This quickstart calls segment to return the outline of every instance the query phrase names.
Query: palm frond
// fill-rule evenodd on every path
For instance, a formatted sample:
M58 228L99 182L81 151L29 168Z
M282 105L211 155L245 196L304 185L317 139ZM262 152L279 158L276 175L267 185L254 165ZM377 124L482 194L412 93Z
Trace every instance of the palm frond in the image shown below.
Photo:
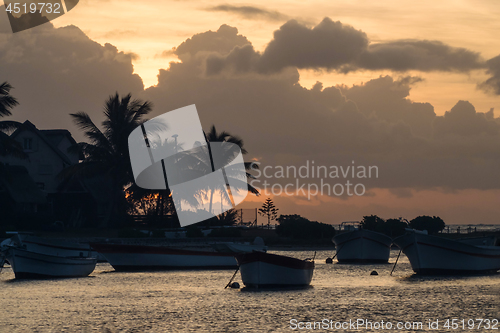
M22 127L23 125L22 123L15 121L0 121L0 131L7 132L9 132L17 129Z
M10 91L12 87L8 82L4 82L0 84L0 117L6 116L10 116L12 114L11 112L12 108L19 104L19 103L14 97L10 95Z
M73 119L76 125L85 132L85 136L89 138L92 143L103 146L109 147L109 142L107 138L97 126L93 122L88 114L84 112L78 112L70 115Z

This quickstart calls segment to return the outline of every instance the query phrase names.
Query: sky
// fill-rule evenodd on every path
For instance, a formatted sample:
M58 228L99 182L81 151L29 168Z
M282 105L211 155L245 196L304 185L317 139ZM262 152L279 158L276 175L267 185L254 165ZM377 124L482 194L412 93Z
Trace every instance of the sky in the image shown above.
M256 1L252 2L168 1L82 0L71 12L36 28L12 34L5 18L0 19L0 81L7 81L14 86L12 93L19 101L12 119L22 121L29 119L39 128L68 128L79 142L83 137L72 123L69 113L85 111L97 122L102 121L102 107L107 97L116 91L154 102L152 117L186 105L196 104L203 128L213 125L241 137L248 152L244 159L258 161L260 168L272 171L268 178L261 171L256 183L260 187L266 179L277 191L269 193L282 214L299 214L313 220L337 224L343 221L359 220L365 215L376 214L384 218L402 217L410 220L419 215L438 215L448 224L499 223L500 207L500 119L500 50L498 43L500 4L496 1ZM356 167L356 176L318 177L281 177L276 171L281 167L299 168L313 163L331 170ZM242 207L259 207L268 195L262 187L263 196L248 198ZM347 195L346 181L362 185L363 195ZM326 193L329 187L325 185L322 193L312 195L323 183L345 189L341 195ZM357 171L370 166L377 166L377 177L358 177ZM290 184L291 196L278 191Z

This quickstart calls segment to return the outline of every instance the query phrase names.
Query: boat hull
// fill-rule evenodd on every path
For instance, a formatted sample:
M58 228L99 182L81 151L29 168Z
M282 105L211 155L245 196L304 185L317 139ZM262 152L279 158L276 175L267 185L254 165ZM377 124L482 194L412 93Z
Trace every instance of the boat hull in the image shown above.
M341 263L387 263L390 255L390 249L392 242L391 238L383 234L367 230L357 230L354 231L342 233L334 237L332 240L336 247L337 251L337 260Z
M230 242L218 242L220 243L216 243L212 244L212 246L216 251L224 253L246 253L254 251L258 251L265 252L267 251L267 246L263 245L243 244L234 243Z
M450 275L481 274L494 273L500 270L500 247L496 246L476 246L452 240L416 232L409 233L394 239L394 243L401 248L408 258L414 272L421 275Z
M2 245L17 247L21 247L26 250L32 252L54 256L67 257L92 257L90 245L86 244L81 244L64 241L57 239L47 239L33 236L26 234L15 234L12 238L4 241Z
M237 267L237 262L233 255L229 253L222 253L203 251L198 251L182 250L164 247L112 244L92 244L93 248L105 257L115 270L120 271L160 270L177 269L229 269Z
M260 252L249 253L236 255L240 270L242 280L245 286L249 288L262 288L285 287L301 287L310 285L313 276L314 268L314 262L306 261L288 257Z
M12 268L17 279L34 278L56 278L85 277L92 273L95 268L97 260L95 258L79 257L64 257L48 255L24 250L16 248L12 248L7 251L6 257Z

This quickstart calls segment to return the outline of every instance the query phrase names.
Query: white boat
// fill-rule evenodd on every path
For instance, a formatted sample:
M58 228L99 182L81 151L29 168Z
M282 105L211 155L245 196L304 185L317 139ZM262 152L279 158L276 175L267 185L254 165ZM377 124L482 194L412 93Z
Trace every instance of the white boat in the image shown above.
M213 251L198 251L179 249L169 247L161 246L124 245L120 244L96 244L90 246L105 257L115 270L120 271L154 270L169 269L180 269L184 268L191 269L197 268L216 269L228 269L237 267L237 263L232 253L221 253Z
M472 245L481 246L495 246L497 242L497 238L494 236L487 236L485 237L472 237L456 239L457 241L468 244Z
M335 236L332 240L336 247L337 257L338 262L343 263L347 263L351 262L356 263L387 263L389 258L392 240L389 236L376 232L362 229L353 231L341 233Z
M214 249L219 252L236 253L245 253L249 252L256 251L266 252L268 248L267 247L261 237L256 237L253 243L246 243L224 242L219 242L211 244Z
M76 277L87 276L95 269L97 259L91 256L91 247L87 245L51 239L45 239L34 236L28 233L11 233L12 237L3 241L0 245L0 249L3 259L8 261L12 268L16 278L67 277Z
M314 267L314 261L306 260L302 260L290 257L260 252L250 252L252 253L237 254L236 259L238 262L242 280L246 287L251 288L288 287L297 287L310 285L313 275Z
M0 245L0 247L9 246L18 247L31 252L55 256L68 257L95 257L91 254L92 250L89 244L82 244L56 239L48 239L34 236L30 233L20 233L16 232L14 233L9 233L12 237L3 241Z
M405 253L409 260L412 268L415 273L423 275L448 274L494 273L500 270L500 246L476 245L468 244L464 242L429 235L425 232L413 230L408 230L406 234L397 238L393 242Z
M50 255L28 251L22 248L10 246L6 246L2 250L5 257L8 260L17 279L32 278L54 278L81 277L88 276L95 268L97 259L89 257L69 257Z

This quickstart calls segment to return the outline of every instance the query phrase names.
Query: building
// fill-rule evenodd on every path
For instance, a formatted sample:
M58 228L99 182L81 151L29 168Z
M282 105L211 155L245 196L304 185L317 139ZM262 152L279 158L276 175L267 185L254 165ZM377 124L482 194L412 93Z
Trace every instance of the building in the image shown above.
M100 203L106 201L101 198L105 192L100 193L98 186L92 183L92 179L80 180L78 176L64 182L60 174L64 169L79 162L79 156L78 152L69 148L76 146L76 142L69 131L64 129L50 130L40 130L28 120L9 136L20 144L26 156L22 158L10 155L0 156L0 224L11 227L30 228L43 225L50 225L57 221L62 221L66 226L84 225L87 221L92 219L102 211L105 204L96 203L96 193ZM100 181L99 185L106 184Z
M61 181L58 176L63 169L79 162L79 157L78 152L72 152L68 149L77 143L68 130L40 130L33 124L29 121L25 121L22 126L14 132L10 137L22 145L24 153L28 156L24 159L11 156L0 157L0 162L9 165L15 165L25 167L28 173L38 187L46 194L53 194L58 192L58 187Z

